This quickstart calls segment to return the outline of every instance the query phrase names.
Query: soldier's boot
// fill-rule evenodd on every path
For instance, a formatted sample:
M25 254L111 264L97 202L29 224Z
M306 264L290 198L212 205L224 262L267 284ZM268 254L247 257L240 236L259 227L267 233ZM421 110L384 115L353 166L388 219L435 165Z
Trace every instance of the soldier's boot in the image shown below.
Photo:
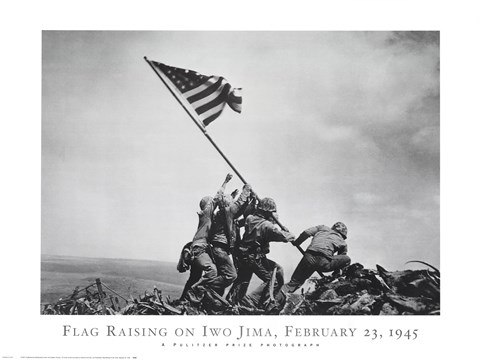
M331 275L331 277L336 278L341 277L342 275L342 270L340 269L336 269L338 270L333 271Z
M348 267L348 265L337 269L332 272L331 276L334 278L338 278L344 275Z

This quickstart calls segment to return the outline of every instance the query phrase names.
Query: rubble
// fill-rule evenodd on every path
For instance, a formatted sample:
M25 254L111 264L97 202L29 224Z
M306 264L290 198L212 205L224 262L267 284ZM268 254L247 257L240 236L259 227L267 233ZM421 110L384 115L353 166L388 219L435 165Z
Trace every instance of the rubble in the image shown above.
M351 265L340 274L329 275L309 280L314 286L312 290L304 294L286 294L286 303L283 309L275 306L267 306L263 309L248 306L232 305L219 295L212 291L207 291L200 304L194 304L187 301L173 300L163 297L161 291L155 288L152 293L146 292L137 298L126 299L114 291L97 279L96 284L92 284L81 290L77 286L71 295L53 304L48 304L43 307L42 314L63 315L93 315L97 314L118 315L286 315L440 315L440 273L436 268L421 270L388 271L377 264L377 270L365 269L359 262ZM125 302L124 307L120 305L119 297Z
M377 264L377 271L363 268L361 264L356 263L348 267L342 276L335 278L331 276L310 280L315 283L315 291L305 294L305 301L293 314L298 315L398 315L403 314L436 315L440 314L440 274L438 270L409 270L389 272Z

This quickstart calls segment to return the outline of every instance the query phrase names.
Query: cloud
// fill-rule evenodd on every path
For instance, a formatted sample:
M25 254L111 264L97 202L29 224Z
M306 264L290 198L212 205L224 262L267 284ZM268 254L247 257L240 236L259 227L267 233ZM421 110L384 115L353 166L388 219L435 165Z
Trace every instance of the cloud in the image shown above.
M400 45L408 48L415 49L422 49L430 45L435 47L439 47L440 39L440 31L396 31L389 34L387 41L387 43L394 45Z
M383 198L379 195L367 192L361 192L354 194L353 198L357 205L364 206L377 206L383 203Z
M425 154L438 155L439 150L440 146L439 139L439 127L433 126L429 126L419 130L412 136L410 141L412 146L416 148L420 152Z
M316 127L312 127L311 133L313 131L317 137L317 139L323 142L334 143L338 144L346 141L356 140L360 135L355 127L348 125L337 125L339 124L328 126L320 123Z

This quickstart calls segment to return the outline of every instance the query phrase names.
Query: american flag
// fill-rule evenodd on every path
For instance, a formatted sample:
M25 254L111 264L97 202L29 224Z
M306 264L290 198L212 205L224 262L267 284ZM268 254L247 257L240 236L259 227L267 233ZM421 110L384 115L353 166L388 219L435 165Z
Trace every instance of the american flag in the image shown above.
M153 67L158 71L164 74L170 82L181 94L185 98L201 120L204 126L206 126L221 115L226 103L235 111L240 113L242 104L241 89L233 88L223 77L215 76L205 76L195 71L173 67L160 63L154 61L150 61Z

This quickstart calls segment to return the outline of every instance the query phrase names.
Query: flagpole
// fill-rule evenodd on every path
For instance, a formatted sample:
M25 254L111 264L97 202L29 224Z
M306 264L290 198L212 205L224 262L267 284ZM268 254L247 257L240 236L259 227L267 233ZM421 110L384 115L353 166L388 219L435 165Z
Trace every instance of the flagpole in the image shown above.
M182 99L183 99L180 94L177 94L177 90L171 87L167 78L156 69L148 59L145 55L144 60L149 64L152 69L162 81L171 93L177 100L193 121L202 132L227 163L243 183L243 184L247 184L247 182L230 161L222 151L213 140L207 132L204 126L198 118L197 120L197 115L193 113L189 106L186 105ZM278 224L281 229L285 231L289 231L278 219L274 218L272 219ZM303 255L306 252L298 245L294 245ZM259 200L260 200L259 196L254 192L252 191L253 195Z
M166 78L164 78L163 74L160 74L157 70L147 58L148 57L144 56L144 60L149 64L152 69L157 75L161 80L170 92L176 99L187 113L200 130L205 134L206 134L206 130L203 125L200 124L195 117L189 110L187 106L184 103L179 97L176 92L168 83Z
M230 161L218 146L207 132L204 126L201 122L188 106L185 105L185 104L178 95L176 90L171 87L164 75L158 72L157 70L147 58L148 57L144 56L145 61L146 61L168 89L188 114L193 121L206 137L214 147L220 154L231 168L244 184L246 184L246 181Z

